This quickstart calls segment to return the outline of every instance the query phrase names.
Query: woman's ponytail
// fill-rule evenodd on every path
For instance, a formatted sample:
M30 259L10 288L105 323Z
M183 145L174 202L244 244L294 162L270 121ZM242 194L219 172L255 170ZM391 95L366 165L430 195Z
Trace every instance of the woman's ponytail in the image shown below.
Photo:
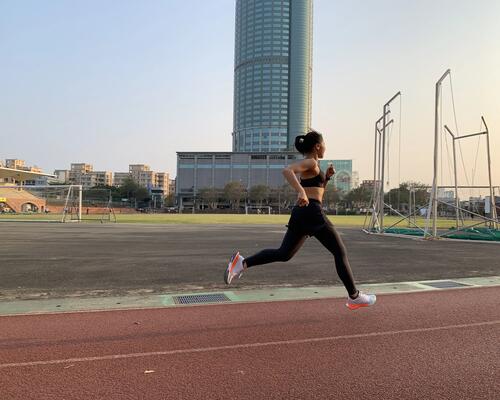
M299 152L303 155L312 151L315 145L321 143L323 139L321 134L315 131L310 131L305 135L298 135L295 139L295 146L298 152Z

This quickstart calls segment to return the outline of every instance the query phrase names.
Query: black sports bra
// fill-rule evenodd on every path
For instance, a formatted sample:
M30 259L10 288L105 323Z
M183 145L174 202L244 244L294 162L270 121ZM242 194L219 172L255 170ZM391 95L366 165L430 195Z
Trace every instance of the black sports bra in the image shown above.
M319 174L311 178L302 179L301 177L300 182L300 183L302 187L318 187L323 188L326 186L327 180L323 172L320 168L320 170Z

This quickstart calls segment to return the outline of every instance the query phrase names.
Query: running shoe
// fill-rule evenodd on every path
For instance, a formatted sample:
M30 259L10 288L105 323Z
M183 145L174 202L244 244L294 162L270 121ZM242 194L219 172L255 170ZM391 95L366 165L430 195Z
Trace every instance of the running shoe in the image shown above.
M239 279L242 275L244 269L243 264L244 258L237 251L230 259L229 263L224 275L224 280L226 284L230 285L233 279Z
M352 299L348 296L347 302L346 305L350 310L355 310L362 307L366 307L374 305L376 301L376 295L372 294L367 294L360 291L358 296L356 299Z

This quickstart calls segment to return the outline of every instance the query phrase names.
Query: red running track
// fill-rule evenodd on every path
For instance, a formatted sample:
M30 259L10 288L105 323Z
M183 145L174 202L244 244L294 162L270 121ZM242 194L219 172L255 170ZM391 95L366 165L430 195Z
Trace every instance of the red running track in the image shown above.
M345 308L343 299L335 299L199 306L157 309L0 317L0 400L81 399L417 399L495 399L500 394L500 288L465 289L379 296L377 306L350 312Z

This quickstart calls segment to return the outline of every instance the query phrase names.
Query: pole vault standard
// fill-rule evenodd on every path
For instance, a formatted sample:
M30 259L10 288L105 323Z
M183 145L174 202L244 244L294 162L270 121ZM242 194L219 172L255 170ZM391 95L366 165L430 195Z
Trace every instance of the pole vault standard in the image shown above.
M417 225L416 220L417 213L424 208L424 206L420 207L416 210L412 210L416 203L415 198L412 201L410 197L410 211L409 216L405 216L389 206L389 207L393 212L401 217L398 221L389 226L386 230L393 228L403 221L408 220L408 226L411 227L416 228L425 233L424 229ZM480 225L486 222L497 223L498 221L467 210L460 207L460 211L466 212L477 217L483 221L476 224L465 226L459 229L441 234L437 237L443 237L450 234ZM464 185L460 186L438 186L437 189L489 189L490 186L477 186ZM450 204L444 201L438 200L437 202L450 207ZM496 189L500 189L500 186L492 186L493 194ZM420 186L421 190L425 188L430 189L432 186ZM374 233L369 231L363 230L367 233ZM410 196L412 190L415 191L414 187L413 189L410 189Z
M490 227L498 229L500 222L495 201L495 189L500 187L492 186L491 169L491 157L489 137L489 131L483 116L481 119L486 131L455 137L449 128L444 126L453 139L455 181L453 186L438 185L439 146L440 127L441 123L440 116L442 83L447 76L452 76L449 68L441 77L436 84L435 95L435 122L434 167L433 181L429 203L427 209L425 230L416 224L416 214L425 207L421 207L415 211L415 197L414 188L410 188L410 211L408 216L404 216L390 205L384 203L385 158L386 150L386 128L393 123L392 119L387 122L390 113L389 104L402 94L399 92L395 95L384 105L383 114L375 123L374 176L374 182L371 212L371 218L367 228L366 217L363 230L367 233L384 233L389 229L407 219L409 225L422 231L425 237L439 238L484 223L489 223ZM464 186L458 185L458 180L455 141L478 135L486 135L487 141L489 186ZM491 214L489 218L461 208L458 196L458 189L464 188L489 189ZM438 202L457 209L456 223L456 230L437 235L437 212ZM459 228L460 217L460 211L469 213L482 219L480 223L470 226ZM438 189L451 188L455 189L455 204L451 205L438 199ZM383 224L385 207L401 217L399 221L385 229ZM432 234L429 230L432 217Z
M387 129L394 121L393 119L388 120L390 113L389 105L402 94L399 90L383 107L383 115L375 122L374 169L373 196L372 197L372 215L369 224L368 231L372 233L375 229L378 233L383 233L383 221L385 204L384 199L385 162L386 154L386 133ZM381 127L378 126L382 123Z
M379 207L378 206L380 198L380 183L381 177L380 177L382 165L382 132L379 126L385 116L381 116L375 123L374 144L374 169L373 188L372 197L370 203L372 207L372 215L369 224L369 230L371 231L375 229L379 230L380 226L378 218L379 212L378 213ZM386 127L390 126L395 121L392 119L386 123ZM390 110L387 110L386 116L390 115ZM365 219L365 228L366 226L366 217Z
M429 237L437 238L437 215L438 217L437 209L439 201L438 196L438 178L440 127L441 123L440 119L441 89L443 80L452 74L449 68L436 83L435 98L435 130L434 153L434 169L433 182L426 221L425 232L425 237ZM491 162L489 136L489 131L486 123L484 117L480 118L485 127L485 131L456 137L446 125L444 127L448 133L452 136L453 140L454 176L455 202L454 208L456 209L456 230L460 230L459 227L460 220L459 216L461 211L467 211L460 208L458 193L457 163L456 160L456 141L467 138L482 135L486 135L487 141L489 184L487 187L490 193L491 218L482 218L489 222L491 228L498 228L498 221L491 174ZM430 219L432 218L432 233L429 234ZM471 188L479 188L479 186L471 186Z
M386 120L389 109L389 105L397 98L402 94L399 90L384 106L383 109L382 141L382 163L381 174L380 193L380 197L379 210L380 214L379 218L380 224L380 229L383 234L384 203L384 190L385 168L385 164L386 142L386 129L389 125ZM398 117L401 118L401 116Z
M435 130L434 153L434 171L432 188L427 216L427 219L425 232L427 233L431 214L434 216L432 223L432 236L437 237L437 222L435 217L437 214L437 187L438 165L439 133L439 129L441 121L439 117L442 82L452 72L449 68L446 71L437 82L435 88Z
M489 130L483 116L481 118L486 130L487 143L488 163L489 184L490 188L491 213L491 217L495 220L494 227L498 230L499 224L498 217L496 207L495 194L494 189L492 185L491 166L490 142L489 139Z
M455 136L447 125L444 125L445 130L451 135L453 142L453 147L454 179L456 218L456 226L458 230L460 220L459 216L460 204L458 194L457 164L456 159L456 141L463 139L482 135L486 135L487 139L487 150L488 158L487 160L488 164L489 184L488 188L490 193L490 199L491 219L495 221L497 220L496 206L494 197L494 193L491 175L491 161L490 152L489 131L483 116L481 118L482 124L484 124L486 130L478 133L471 134L460 136ZM490 228L497 228L497 223L490 222Z

